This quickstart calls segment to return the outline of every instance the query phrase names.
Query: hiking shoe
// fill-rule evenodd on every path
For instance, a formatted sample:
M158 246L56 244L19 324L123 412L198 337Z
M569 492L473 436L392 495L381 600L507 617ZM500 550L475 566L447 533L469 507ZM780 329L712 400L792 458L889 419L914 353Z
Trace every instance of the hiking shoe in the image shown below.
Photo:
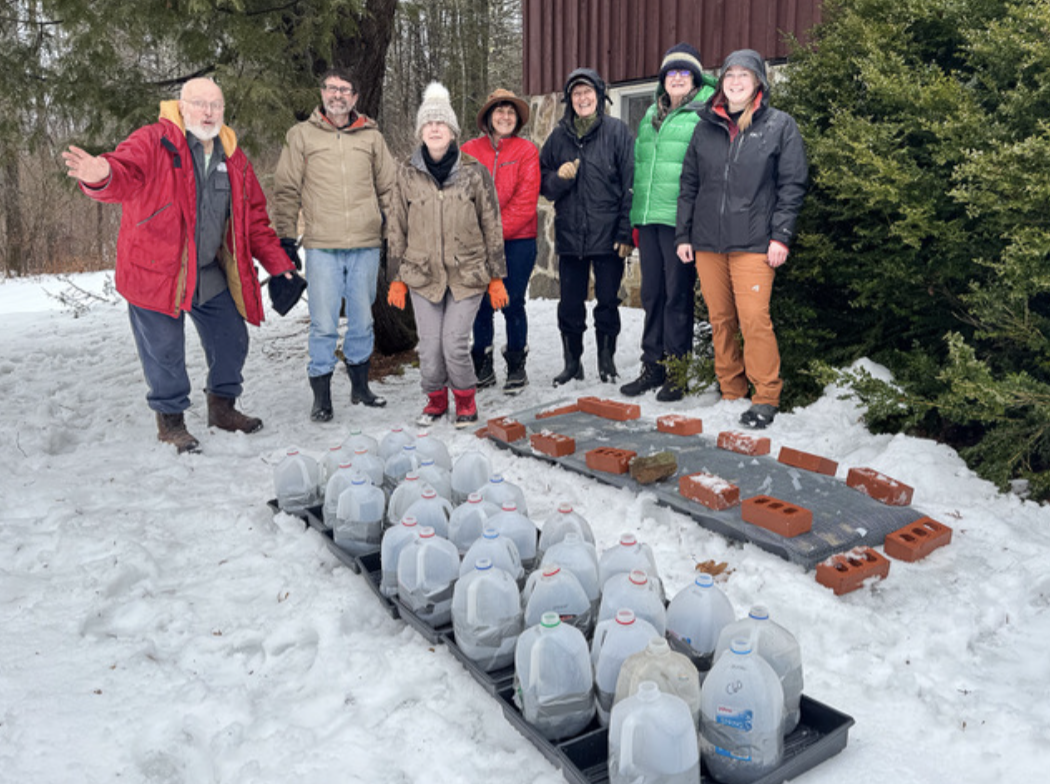
M745 426L752 429L763 429L773 422L777 411L777 407L770 404L754 404L740 416L740 423Z

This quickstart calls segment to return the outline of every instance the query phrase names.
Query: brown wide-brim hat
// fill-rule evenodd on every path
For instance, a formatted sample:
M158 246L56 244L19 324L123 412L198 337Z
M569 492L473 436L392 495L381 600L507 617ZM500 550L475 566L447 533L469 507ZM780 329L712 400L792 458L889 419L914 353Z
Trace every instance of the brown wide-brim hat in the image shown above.
M486 122L489 112L497 105L503 103L509 103L514 106L518 117L518 124L515 130L515 134L530 120L530 110L528 104L511 91L500 88L495 90L490 94L478 113L476 122L478 129L484 133L490 133Z

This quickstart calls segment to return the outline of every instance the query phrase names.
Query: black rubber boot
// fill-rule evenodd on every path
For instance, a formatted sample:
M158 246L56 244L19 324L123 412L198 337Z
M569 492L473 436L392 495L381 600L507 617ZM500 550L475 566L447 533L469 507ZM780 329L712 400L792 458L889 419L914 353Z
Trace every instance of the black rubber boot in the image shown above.
M476 385L476 389L483 389L496 385L496 377L494 372L493 355L493 348L489 345L482 353L477 353L472 350L471 354L477 380Z
M509 351L504 347L503 355L507 365L507 379L502 389L504 394L511 395L519 394L529 382L525 369L525 365L528 352L528 347L521 351Z
M562 372L553 379L553 385L557 386L565 384L574 379L579 380L584 380L584 373L581 361L583 350L583 334L561 334L565 366Z
M346 365L352 388L351 397L352 404L361 403L370 407L383 407L387 404L385 399L374 394L370 391L368 378L370 367L370 359L358 364L354 365L347 362Z
M597 333L598 360L598 368L601 381L608 383L616 381L618 377L618 373L615 365L614 358L616 347L616 336L602 333Z
M638 378L620 387L620 393L628 397L635 397L643 394L648 391L659 387L664 383L666 376L666 371L663 365L655 362L643 362L642 371Z
M333 418L333 409L331 399L331 382L333 374L329 373L325 375L309 377L309 381L314 397L310 417L313 422L327 422Z

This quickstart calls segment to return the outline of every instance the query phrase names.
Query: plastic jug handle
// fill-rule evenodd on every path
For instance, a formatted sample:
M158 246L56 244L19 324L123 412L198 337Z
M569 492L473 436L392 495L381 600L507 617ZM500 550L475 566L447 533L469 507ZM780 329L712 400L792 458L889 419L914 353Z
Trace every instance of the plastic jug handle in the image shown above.
M625 773L634 766L633 759L634 737L640 722L639 711L634 711L625 717L620 729L620 747L621 751L620 755L619 768L621 774Z
M467 587L467 623L473 625L478 624L477 601L478 592L481 586L481 581L477 579L473 579Z

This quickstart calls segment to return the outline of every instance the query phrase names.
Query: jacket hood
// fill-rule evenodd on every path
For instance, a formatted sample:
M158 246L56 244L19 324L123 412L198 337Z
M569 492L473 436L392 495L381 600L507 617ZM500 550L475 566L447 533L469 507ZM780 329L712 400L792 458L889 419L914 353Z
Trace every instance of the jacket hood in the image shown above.
M334 131L338 129L329 121L323 110L323 106L317 106L313 111L307 121L322 129ZM374 120L356 111L352 113L354 118L350 126L341 130L347 131L356 130L362 128L375 128L377 125Z
M595 90L597 94L597 108L596 113L599 117L605 114L606 103L609 99L606 94L606 84L596 70L586 67L580 67L571 72L566 80L563 90L563 101L566 106L563 118L571 123L576 117L571 100L571 90L577 83L584 82L589 83Z
M178 104L178 100L167 100L160 103L159 119L168 121L176 125L185 136L186 128ZM218 136L228 159L237 150L237 138L235 132L223 123Z
M765 61L757 51L749 49L733 51L726 58L723 64L718 86L721 87L725 72L732 66L738 66L748 69L757 75L763 93L768 94L770 87L767 74Z

